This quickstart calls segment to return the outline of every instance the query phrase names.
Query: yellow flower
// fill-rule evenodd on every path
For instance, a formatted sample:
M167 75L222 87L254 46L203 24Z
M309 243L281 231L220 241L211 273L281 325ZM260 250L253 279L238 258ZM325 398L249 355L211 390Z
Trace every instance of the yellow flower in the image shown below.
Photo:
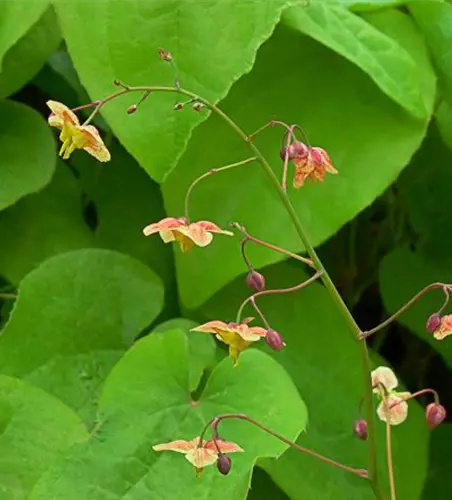
M381 401L377 409L377 414L381 421L386 422L388 418L391 425L398 425L406 420L408 412L408 405L405 400L412 395L408 392L397 392L394 390L398 385L398 381L396 376L392 370L388 367L381 366L371 372L371 378L373 390L378 396Z
M77 116L65 105L56 101L51 100L46 102L52 112L48 119L49 126L58 128L61 132L59 138L63 142L59 154L64 159L68 159L75 149L83 149L100 161L103 162L109 161L111 157L96 128L91 125L81 125Z
M234 366L238 366L238 360L239 354L249 346L253 342L255 342L266 336L267 332L264 328L258 327L249 327L246 323L253 318L249 318L240 324L237 324L232 322L228 324L217 320L211 321L190 330L193 331L215 334L218 339L229 346L229 354L234 362Z
M219 453L223 454L244 451L241 447L234 443L217 439L216 442L209 440L200 442L200 438L197 437L190 441L178 440L162 444L154 445L152 448L156 451L172 451L184 454L186 459L196 468L198 476L202 472L203 468L207 466L212 465L218 461Z
M183 217L177 218L167 217L156 223L150 224L143 229L143 235L148 236L158 232L165 243L175 241L179 242L182 252L188 252L195 245L202 247L209 245L213 239L212 233L218 233L233 236L232 232L222 229L212 222L206 221L202 221L190 223Z
M444 339L446 337L452 334L452 314L448 314L450 315L446 315L441 318L441 322L439 328L435 330L434 334L433 334L435 339L440 340Z

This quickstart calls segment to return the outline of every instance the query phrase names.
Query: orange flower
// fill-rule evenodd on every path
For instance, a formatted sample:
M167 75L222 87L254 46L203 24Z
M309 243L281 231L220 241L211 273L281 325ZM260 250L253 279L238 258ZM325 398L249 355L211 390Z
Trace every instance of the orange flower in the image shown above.
M77 116L65 105L56 101L51 100L46 102L52 112L48 119L49 125L57 128L62 131L59 137L63 143L58 154L67 160L75 149L83 149L100 161L103 162L109 161L111 157L96 128L91 125L81 125Z
M255 327L249 327L247 323L254 318L248 318L240 324L232 323L226 323L217 320L211 321L190 330L193 331L215 334L218 339L229 346L229 354L234 362L234 366L238 366L238 360L239 354L249 346L253 342L255 342L266 336L267 332L264 328L253 326Z
M292 161L295 167L295 173L293 185L297 189L303 186L306 179L321 182L323 181L327 172L334 174L339 173L333 166L329 157L324 149L317 147L309 147L298 141L295 141L289 148L289 157Z
M155 445L151 448L156 451L172 451L184 454L186 459L197 469L197 474L201 473L204 467L215 464L219 456L219 452L222 454L245 451L241 447L234 443L217 439L215 445L215 442L211 440L205 441L204 439L200 444L200 438L196 437L190 441L178 440L162 444Z
M452 334L452 314L448 314L450 315L446 315L441 318L441 322L439 328L433 334L436 340L441 340L448 336Z
M189 223L185 217L177 218L168 217L156 223L150 224L143 229L143 235L148 236L158 232L165 243L175 241L179 241L182 252L187 252L195 245L202 247L209 245L213 239L212 233L224 234L233 236L232 232L220 228L212 222L202 221Z

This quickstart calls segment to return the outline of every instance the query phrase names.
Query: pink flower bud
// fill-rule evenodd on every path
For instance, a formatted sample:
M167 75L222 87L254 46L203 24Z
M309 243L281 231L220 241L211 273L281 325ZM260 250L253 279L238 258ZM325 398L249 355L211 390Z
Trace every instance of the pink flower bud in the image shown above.
M426 407L426 411L425 413L428 427L432 429L436 427L443 422L446 417L446 409L441 404L435 403L431 403Z
M436 313L432 313L427 320L426 324L426 328L427 332L432 333L433 333L440 327L441 323L441 318L440 314Z
M132 114L136 112L137 110L138 109L136 104L134 104L132 105L127 108L127 112L128 114Z
M268 329L265 338L265 340L271 349L278 351L282 350L285 346L286 345L283 339L279 333L272 329Z
M248 287L257 292L263 291L265 288L265 280L264 276L260 273L254 270L251 270L248 274L246 280Z
M230 471L231 469L232 463L231 459L227 456L221 453L218 457L217 462L217 468L219 472L223 475L227 475Z
M354 429L354 433L359 439L363 440L367 440L368 434L368 425L366 420L362 419L359 419L355 421L353 431Z
M167 50L162 48L158 48L158 54L160 58L164 61L168 62L172 61L172 54L168 51Z

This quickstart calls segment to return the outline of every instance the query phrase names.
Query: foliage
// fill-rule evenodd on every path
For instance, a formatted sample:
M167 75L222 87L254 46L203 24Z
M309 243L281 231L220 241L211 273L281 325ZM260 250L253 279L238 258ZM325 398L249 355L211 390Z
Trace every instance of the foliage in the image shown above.
M142 233L144 227L167 217L183 217L186 190L201 174L250 158L250 143L236 134L220 115L189 96L155 90L147 96L130 92L105 104L92 121L113 158L102 164L79 148L64 162L58 156L60 136L47 125L49 99L64 102L84 121L94 108L85 105L131 86L179 86L217 105L248 135L274 119L301 125L311 144L325 149L340 174L295 190L292 186L293 164L289 165L288 198L341 295L363 331L371 330L431 282L451 283L449 199L452 173L452 3L438 0L226 0L219 2L172 0L18 0L0 3L0 444L0 499L78 499L207 498L356 499L375 498L367 480L300 452L250 424L233 418L220 422L221 438L238 443L245 452L234 454L231 472L225 478L210 466L199 477L179 453L157 453L151 446L178 439L191 440L219 414L242 413L303 446L352 468L368 469L368 445L353 435L353 422L367 411L361 403L370 388L363 373L361 349L327 287L314 283L291 294L277 293L257 300L267 322L280 333L287 346L278 353L258 339L247 349L233 337L219 336L239 344L239 364L235 369L222 344L210 335L189 330L211 320L234 322L240 303L251 294L244 279L248 270L232 221L245 225L242 231L287 250L282 254L248 240L246 258L265 276L267 290L296 286L311 275L300 261L311 249L300 238L272 182L255 160L205 177L192 191L189 208L193 221L210 220L235 236L214 234L213 244L187 252ZM427 318L442 307L445 291L428 291L414 306L368 339L372 366L391 365L408 392L433 387L447 410L451 407L452 340L438 341L425 327ZM407 422L391 430L397 499L450 498L450 422L429 432L422 409L429 400L411 401ZM275 124L252 140L269 162L273 173L279 177L284 133ZM388 491L384 423L377 421L378 468L384 491ZM252 326L269 327L248 303L243 314L257 316ZM171 51L174 61L162 61L156 53L160 46Z

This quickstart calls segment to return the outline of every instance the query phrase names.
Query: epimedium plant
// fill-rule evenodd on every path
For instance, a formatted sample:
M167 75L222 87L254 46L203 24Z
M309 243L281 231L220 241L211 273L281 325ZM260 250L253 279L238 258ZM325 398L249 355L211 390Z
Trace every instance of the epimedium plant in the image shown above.
M91 123L104 105L126 94L139 92L141 96L138 101L126 108L129 115L137 112L141 104L153 93L175 93L185 97L186 101L177 103L173 108L178 112L189 106L197 113L207 109L220 117L248 146L253 156L231 164L211 169L194 180L186 192L183 216L165 218L144 227L143 234L149 236L158 233L164 243L177 242L183 253L189 252L194 246L205 247L212 243L215 234L234 236L232 231L224 229L209 221L191 221L189 214L190 201L193 190L199 182L219 173L257 163L267 175L280 199L308 255L304 257L251 235L241 223L232 222L231 226L241 234L241 254L248 269L246 283L254 291L239 307L235 321L215 320L193 327L190 331L213 334L228 347L234 370L241 370L239 357L253 343L263 339L271 349L278 352L285 348L289 349L280 333L274 329L256 300L262 296L287 294L299 291L320 280L344 319L355 341L359 343L365 391L362 401L364 418L358 418L352 427L357 438L368 442L368 468L353 468L302 446L246 413L217 413L204 424L196 437L178 436L178 440L152 445L153 451L174 451L182 454L196 468L196 475L200 477L204 467L216 464L219 474L228 475L233 465L229 453L247 453L240 443L225 440L220 436L219 427L223 421L234 420L244 421L288 446L368 481L376 498L387 498L377 466L376 427L374 404L374 393L380 402L375 412L379 419L385 423L387 478L390 500L395 500L397 496L393 461L391 427L404 423L408 413L408 401L427 394L432 394L434 400L425 407L425 417L428 427L435 428L446 419L446 411L435 390L428 388L413 393L396 391L399 382L390 367L382 366L372 370L365 340L393 322L428 291L439 288L446 295L443 305L427 319L426 328L437 340L442 340L452 334L452 315L443 314L448 304L452 284L434 283L425 287L389 318L370 330L361 330L338 292L315 250L287 192L289 165L294 167L293 187L299 190L306 181L324 182L327 173L338 174L325 150L310 145L302 128L298 125L290 125L278 120L272 120L250 135L246 134L232 118L207 99L182 88L176 64L171 53L164 49L158 49L161 60L171 65L174 72L174 86L130 86L115 79L114 84L121 89L105 97L73 109L55 101L47 101L51 112L48 120L50 125L59 129L62 143L59 155L66 159L77 149L83 149L102 162L109 161L111 156L98 131ZM311 277L292 287L267 289L264 275L255 270L245 251L249 242L293 258L314 271ZM273 127L281 127L284 131L280 156L283 163L281 179L278 178L254 141L256 136ZM265 327L249 325L255 318L243 318L244 308L249 305ZM75 112L95 108L81 125ZM42 498L46 493L45 481L35 489L34 498ZM99 421L92 432L95 436L105 422ZM297 133L303 134L303 143L298 138ZM207 439L206 434L210 430L212 439Z

